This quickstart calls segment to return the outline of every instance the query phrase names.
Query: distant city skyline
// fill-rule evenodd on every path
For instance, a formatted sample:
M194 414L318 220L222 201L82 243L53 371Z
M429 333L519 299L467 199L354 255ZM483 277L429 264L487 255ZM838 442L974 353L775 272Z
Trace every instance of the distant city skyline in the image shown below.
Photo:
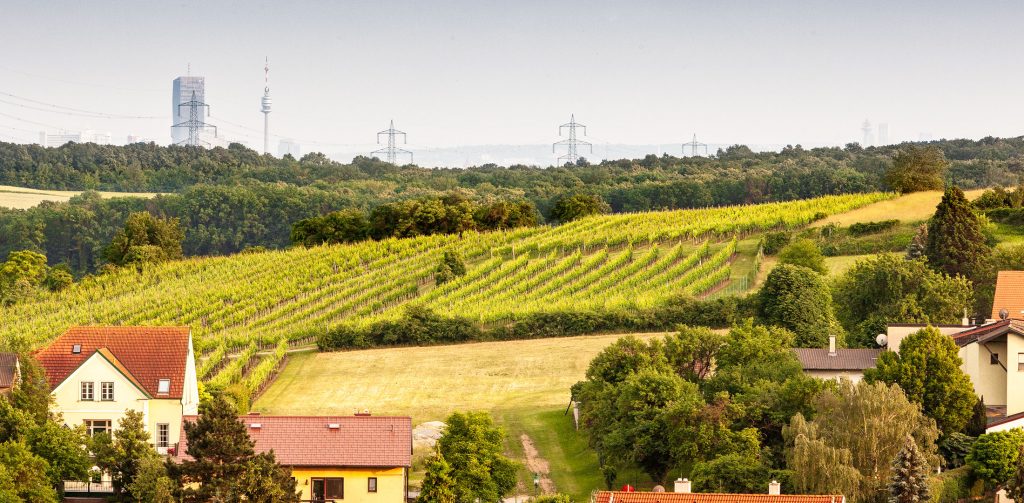
M965 9L958 2L834 2L712 3L660 1L616 2L344 2L190 1L133 3L105 0L87 3L8 0L0 26L0 42L11 49L0 63L0 140L38 143L41 133L109 131L114 144L127 142L129 136L171 143L167 98L178 75L205 76L205 102L221 137L263 150L264 59L270 57L274 101L270 145L276 155L283 140L300 152L376 151L375 133L392 118L413 141L406 147L413 152L484 145L548 145L559 140L558 127L572 114L585 125L597 159L603 145L664 145L673 154L696 133L703 143L820 146L861 142L863 119L871 120L875 141L1024 135L1024 103L1017 83L1023 70L1012 64L1024 44L1015 25L1024 13L1024 5L1010 2L978 2Z

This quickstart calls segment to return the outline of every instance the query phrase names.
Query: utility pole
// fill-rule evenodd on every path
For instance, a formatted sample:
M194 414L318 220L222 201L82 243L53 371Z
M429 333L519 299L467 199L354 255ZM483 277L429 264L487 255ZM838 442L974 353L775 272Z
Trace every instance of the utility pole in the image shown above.
M561 166L563 158L567 163L574 164L579 160L578 149L579 146L587 146L592 154L593 148L592 143L578 139L576 129L581 128L586 136L586 126L575 121L574 114L571 114L571 118L570 122L559 126L559 137L564 129L568 128L568 135L567 139L553 143L552 153L556 153L559 146L567 146L567 153L558 157L557 161Z
M189 107L189 120L172 125L176 128L188 128L188 138L177 143L192 146L199 146L201 143L210 144L200 139L200 133L207 128L213 128L216 137L216 126L210 125L204 122L205 115L209 110L209 105L197 100L195 91L194 90L190 101L179 104L179 111L181 107ZM200 110L206 110L201 118L200 116Z
M272 100L271 100L269 92L269 59L267 56L265 64L265 92L261 100L262 110L261 110L264 115L264 143L263 154L265 155L269 153L270 134L269 133L269 115L271 111Z
M413 162L413 152L399 148L396 146L396 136L401 135L403 139L403 144L407 143L406 138L406 133L395 129L392 120L388 129L377 133L377 143L381 145L380 138L381 134L387 136L387 145L385 148L373 151L370 155L384 154L386 162L397 166L397 159L399 155L408 155L410 164Z
M704 148L704 155L707 156L708 154L708 145L705 143L701 143L697 141L696 133L694 134L691 142L685 143L682 146L682 153L685 157L686 153L686 148L690 147L691 156L695 156L700 155L697 153L699 148Z

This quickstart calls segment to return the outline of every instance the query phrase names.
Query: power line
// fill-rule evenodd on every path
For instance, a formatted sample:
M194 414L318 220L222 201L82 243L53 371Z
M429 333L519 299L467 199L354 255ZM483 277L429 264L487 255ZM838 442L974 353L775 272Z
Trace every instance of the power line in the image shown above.
M192 146L200 146L201 143L209 146L209 142L200 139L199 136L201 132L208 128L213 128L216 137L216 126L210 125L204 122L200 117L200 109L209 110L209 105L197 100L195 91L193 91L191 100L185 103L179 104L179 110L185 106L189 107L189 120L172 125L176 128L180 127L188 129L188 138L177 143Z
M579 145L589 147L591 155L593 152L593 145L589 142L577 139L576 128L582 128L584 136L586 133L586 126L575 121L573 113L570 122L559 126L559 136L561 136L563 129L568 128L569 132L567 139L556 142L552 144L552 153L555 153L558 147L563 145L567 147L567 153L557 158L556 162L563 164L561 161L565 159L567 163L575 164L579 160L578 149Z
M396 137L401 134L403 138L403 144L407 142L406 133L395 129L392 120L388 129L377 133L377 141L380 145L380 135L387 135L387 147L373 151L371 155L379 154L381 153L385 154L386 160L389 164L397 165L397 157L400 155L409 155L409 162L413 164L413 152L396 147Z
M0 101L11 105L41 111L57 113L63 113L68 115L85 114L90 117L95 118L124 119L166 119L166 116L142 116L106 113L87 110L59 105L20 96L11 93L0 91L0 95L8 96L15 99L49 107L56 110L33 107L18 103L1 100Z

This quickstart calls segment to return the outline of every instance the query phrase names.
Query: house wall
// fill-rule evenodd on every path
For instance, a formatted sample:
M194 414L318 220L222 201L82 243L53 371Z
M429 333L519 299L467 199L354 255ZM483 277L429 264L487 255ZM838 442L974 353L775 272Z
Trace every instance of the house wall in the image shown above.
M83 364L53 391L56 411L63 414L64 423L73 427L83 424L85 420L110 420L113 428L117 427L118 422L128 410L137 410L148 416L148 400L143 392L139 389L104 358L97 353L88 358ZM100 401L100 386L100 382L114 382L114 401ZM94 382L94 401L80 401L81 382Z
M182 397L180 401L180 409L183 415L198 415L199 396L197 374L193 345L193 340L190 332L188 343L188 350L183 387Z
M960 348L959 355L963 361L961 368L971 379L976 394L983 397L987 405L1007 405L1007 373L1001 365L991 363L991 353L997 353L1001 362L1009 368L1006 342L989 342L984 344L974 343Z
M311 500L311 479L326 477L344 477L344 503L398 503L406 501L406 473L404 468L316 468L292 467L292 477L296 479L297 486L301 493L301 500ZM377 477L377 493L368 493L368 481L369 477Z
M889 350L898 351L901 343L904 338L927 327L927 325L888 325L886 332L888 342L887 346ZM954 325L939 325L932 327L937 329L942 335L952 335L974 327L970 326Z
M1024 353L1024 337L1013 334L1008 334L1006 351L1008 354L1006 361L1007 368L1005 389L1009 391L1006 398L1007 412L1008 415L1024 412L1024 371L1018 370L1021 354Z
M110 420L112 428L117 428L119 422L129 410L135 410L143 413L145 426L151 436L150 443L156 444L156 424L167 423L169 427L169 444L178 443L181 431L182 405L180 399L150 399L129 380L99 354L94 354L52 392L55 398L55 410L63 415L64 423L72 427L84 424L85 420ZM82 381L94 382L94 401L80 401L80 385ZM100 382L114 382L114 401L100 401L100 386Z
M837 380L844 378L856 383L863 379L863 371L845 370L805 370L806 374L812 377L828 380Z

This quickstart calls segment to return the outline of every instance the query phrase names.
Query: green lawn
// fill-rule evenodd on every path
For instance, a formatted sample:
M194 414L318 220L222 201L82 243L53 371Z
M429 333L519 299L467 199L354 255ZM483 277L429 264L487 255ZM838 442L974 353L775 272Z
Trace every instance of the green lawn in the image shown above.
M825 258L825 262L831 276L837 276L842 274L852 267L855 263L861 260L875 256L876 255L871 254L865 255L855 255L828 257Z

